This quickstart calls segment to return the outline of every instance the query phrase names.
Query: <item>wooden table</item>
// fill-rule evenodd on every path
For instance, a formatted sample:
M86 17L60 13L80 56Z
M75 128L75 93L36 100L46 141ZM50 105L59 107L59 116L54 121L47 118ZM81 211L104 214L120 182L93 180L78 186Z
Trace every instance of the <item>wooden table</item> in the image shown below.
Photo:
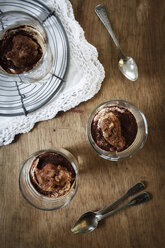
M165 26L164 22L165 1L143 0L102 0L109 12L110 19L118 39L124 52L135 59L139 67L139 80L133 83L124 78L119 71L117 65L118 54L112 41L105 29L94 13L94 7L101 2L97 0L71 0L76 18L84 29L87 40L97 48L99 53L99 58L105 69L106 77L98 94L87 102L81 104L75 109L80 111L69 111L65 113L59 113L57 118L37 124L31 132L16 137L14 143L0 148L0 180L1 184L0 197L1 201L0 208L0 247L5 248L105 248L164 248L165 238L165 156L164 148L165 132L164 83L165 55L164 51L165 43ZM78 159L79 165L80 182L78 191L72 202L66 207L60 210L47 212L38 210L28 204L22 197L18 188L18 176L21 166L21 162L30 154L40 149L55 147L64 147L71 151ZM149 129L148 139L143 149L130 159L116 163L107 161L99 157L92 149L88 143L86 136L86 123L89 115L94 108L103 101L116 98L128 100L138 106L145 114L148 121ZM147 183L147 190L154 196L150 202L123 211L103 221L97 230L86 235L76 236L71 233L70 228L79 216L86 211L99 209L114 201L132 185L141 179Z

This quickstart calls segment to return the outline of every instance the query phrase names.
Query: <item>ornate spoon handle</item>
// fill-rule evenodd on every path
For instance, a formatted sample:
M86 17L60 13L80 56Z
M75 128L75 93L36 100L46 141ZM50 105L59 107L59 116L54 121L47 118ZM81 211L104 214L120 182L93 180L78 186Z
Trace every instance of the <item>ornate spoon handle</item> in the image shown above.
M146 202L150 200L150 195L146 192L143 193L134 198L129 202L118 208L111 211L107 213L102 215L98 215L98 220L101 220L107 217L112 215L121 210L127 208L131 206L133 206Z
M103 5L101 4L99 5L97 5L95 9L95 11L97 15L102 22L109 33L115 44L118 49L121 56L121 57L125 57L116 38L111 26L108 18L107 15L106 11Z
M144 190L145 186L142 182L139 182L137 183L130 188L126 193L113 203L103 209L96 212L98 214L104 214L110 211L113 207L117 205L121 202L126 199L130 196L132 196L138 193L143 190Z

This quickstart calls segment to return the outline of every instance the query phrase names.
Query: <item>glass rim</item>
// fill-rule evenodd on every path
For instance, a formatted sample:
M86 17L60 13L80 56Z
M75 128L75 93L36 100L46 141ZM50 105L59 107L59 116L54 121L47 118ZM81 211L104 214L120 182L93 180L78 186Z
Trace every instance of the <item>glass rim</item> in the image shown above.
M86 126L86 132L88 140L88 141L97 154L103 158L113 162L116 162L130 158L134 155L140 150L141 150L146 142L148 134L148 126L146 118L143 112L135 105L131 102L125 100L119 99L111 99L113 100L108 100L103 102L96 106L96 107L89 116L88 119ZM100 108L105 105L110 103L116 103L114 102L124 103L129 105L133 107L139 113L142 118L144 125L144 138L140 145L130 154L125 155L127 156L121 157L113 157L113 154L122 155L133 145L136 139L136 137L132 144L124 150L120 152L114 151L115 152L107 151L106 151L100 148L95 142L91 134L91 130L90 132L89 129L91 126L91 122L94 116L94 114L96 114L99 109ZM126 106L122 106L123 108L127 108ZM130 109L129 111L132 113Z
M47 149L39 150L35 152L30 155L23 161L21 165L22 165L20 171L19 170L18 181L19 189L23 197L29 204L38 209L47 211L56 210L61 208L61 206L53 208L44 208L37 206L28 199L25 195L22 189L21 184L21 175L25 165L26 165L26 163L29 159L38 155L39 154L46 152L51 152L62 155L64 157L70 162L73 168L76 175L76 176L75 180L70 189L67 193L59 197L55 198L50 198L45 196L41 194L44 199L50 202L57 202L61 200L61 199L65 199L66 196L69 195L70 191L73 187L75 184L75 191L74 193L69 200L70 201L66 201L66 203L62 205L62 207L66 206L73 198L75 195L78 189L79 176L78 169L75 163L72 161L62 152L59 150L63 150L68 152L73 156L69 151L64 148L58 148L56 149ZM39 192L33 187L32 187L35 192L39 194Z

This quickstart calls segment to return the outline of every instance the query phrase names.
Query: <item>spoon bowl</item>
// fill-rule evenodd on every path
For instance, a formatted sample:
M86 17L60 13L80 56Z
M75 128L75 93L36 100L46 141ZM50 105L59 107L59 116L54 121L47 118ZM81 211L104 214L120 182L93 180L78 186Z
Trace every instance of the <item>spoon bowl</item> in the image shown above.
M97 217L97 214L94 212L88 212L84 214L77 220L77 221L71 229L72 232L76 234L81 233L87 233L92 231L97 228L99 220Z
M120 58L118 63L119 69L124 76L128 78L128 79L132 81L136 81L138 78L138 68L136 63L133 58L129 57L125 57L123 58L124 57Z

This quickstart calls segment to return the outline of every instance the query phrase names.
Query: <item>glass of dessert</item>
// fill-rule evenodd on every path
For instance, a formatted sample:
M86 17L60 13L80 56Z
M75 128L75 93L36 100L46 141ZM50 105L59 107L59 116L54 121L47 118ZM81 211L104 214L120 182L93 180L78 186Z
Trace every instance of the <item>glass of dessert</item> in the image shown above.
M90 116L87 123L87 135L89 142L95 151L102 157L111 161L117 161L132 157L135 153L143 147L147 137L148 131L147 123L146 119L144 115L136 106L129 102L122 100L109 100L111 101L104 102L97 106Z
M52 56L46 31L41 23L36 19L30 15L23 12L9 11L0 15L1 22L0 35L0 73L5 76L9 77L13 80L18 80L27 83L32 83L37 82L45 77L51 71L52 65Z
M37 152L33 154L24 161L19 176L19 188L24 198L33 206L39 209L44 210L55 210L63 207L67 205L72 199L76 193L78 185L78 176L77 161L73 155L68 151L64 149L58 149L54 150L42 150Z

